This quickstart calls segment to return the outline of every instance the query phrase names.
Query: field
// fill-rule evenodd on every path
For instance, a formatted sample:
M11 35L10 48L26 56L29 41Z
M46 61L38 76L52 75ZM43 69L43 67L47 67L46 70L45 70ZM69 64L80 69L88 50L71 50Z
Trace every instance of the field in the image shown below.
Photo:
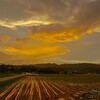
M18 77L4 81L0 81L0 90L8 86L9 86L15 82L22 78L23 77ZM6 77L5 76L5 78L6 78Z
M68 74L70 75L62 74L58 75L60 74L41 74L40 77L47 80L49 79L50 80L54 80L52 81L57 80L55 81L59 80L57 81L62 80L66 82L75 83L100 83L100 75L98 74Z
M100 75L39 75L37 76L31 75L29 76L25 76L11 85L5 88L0 91L0 100L99 100L100 84L100 78L99 80Z
M5 73L7 74L0 73L0 78L8 77L13 76L18 74L11 74Z

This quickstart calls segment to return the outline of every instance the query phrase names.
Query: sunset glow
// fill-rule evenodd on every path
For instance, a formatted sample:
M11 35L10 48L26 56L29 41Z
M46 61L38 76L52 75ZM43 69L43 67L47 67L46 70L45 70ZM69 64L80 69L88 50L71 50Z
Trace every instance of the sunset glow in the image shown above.
M31 64L37 63L38 60L40 64L45 62L52 63L63 63L72 62L70 63L77 62L92 62L99 63L100 61L100 45L99 47L100 41L100 9L100 0L9 0L0 0L0 63L14 64L12 63L20 64L19 62L22 61L21 64L26 64L29 63L26 58L28 58L29 59ZM14 60L14 62L11 61Z

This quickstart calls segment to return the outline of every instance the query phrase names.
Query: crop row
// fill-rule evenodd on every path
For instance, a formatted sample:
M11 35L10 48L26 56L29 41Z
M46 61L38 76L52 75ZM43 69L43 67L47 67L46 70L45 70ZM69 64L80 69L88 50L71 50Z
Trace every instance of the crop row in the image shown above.
M62 98L62 100L80 100L80 99L84 100L84 97L89 97L89 95L91 95L88 90L85 90L80 88L74 87L76 86L67 85L62 82L63 83L59 82L55 82L50 80L44 80L38 77L30 76L26 76L26 77L20 80L13 84L9 87L5 89L0 92L0 100L60 100L58 99Z

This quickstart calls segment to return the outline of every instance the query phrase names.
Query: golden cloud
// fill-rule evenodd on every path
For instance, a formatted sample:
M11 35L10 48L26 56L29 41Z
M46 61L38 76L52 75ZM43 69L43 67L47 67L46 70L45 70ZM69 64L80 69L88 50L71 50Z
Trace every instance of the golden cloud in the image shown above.
M92 27L88 28L80 27L74 27L76 28L63 29L59 31L51 31L53 30L45 31L41 31L36 33L30 34L32 35L27 36L27 38L40 41L47 43L51 43L64 42L69 42L80 39L80 37L86 34L91 34L94 30L94 28Z
M26 37L21 39L16 39L14 42L16 46L14 47L7 47L3 48L4 51L8 53L10 53L16 55L31 56L35 58L47 57L51 57L61 55L69 52L69 50L65 48L66 47L59 44L61 42L69 42L80 39L81 36L83 35L92 33L94 29L94 27L85 27L79 26L81 27L77 27L64 29L63 28L57 31L56 29L56 31L52 30L39 30L39 32L30 34Z
M24 12L30 15L30 18L25 20L14 21L10 20L0 20L0 26L6 27L11 29L15 29L21 27L33 27L31 34L29 34L24 38L14 40L14 43L10 44L12 46L8 46L1 48L4 52L18 56L20 55L24 57L25 56L29 57L30 56L34 58L41 58L61 55L65 53L69 52L69 50L65 48L62 44L59 43L64 42L71 42L80 39L82 35L94 33L93 32L94 30L99 31L100 31L100 9L99 11L100 5L100 0L79 0L81 1L75 0L16 0L18 1L25 6ZM3 38L5 39L2 39L3 42L6 42L7 39Z
M39 18L41 19L28 18L30 19L16 21L4 20L0 20L0 26L6 27L12 29L16 29L18 27L23 27L36 26L44 25L48 25L52 23L54 23L49 21Z
M4 36L0 37L0 41L1 45L4 44L8 43L8 42L11 38L11 37L7 35L2 35Z
M7 53L9 53L15 55L16 55L31 56L35 58L48 57L60 55L65 53L66 51L64 47L53 44L38 44L40 45L30 46L23 46L22 48L22 46L18 48L16 47L10 47L12 46L8 47L4 47L2 50ZM69 52L68 49L67 51Z

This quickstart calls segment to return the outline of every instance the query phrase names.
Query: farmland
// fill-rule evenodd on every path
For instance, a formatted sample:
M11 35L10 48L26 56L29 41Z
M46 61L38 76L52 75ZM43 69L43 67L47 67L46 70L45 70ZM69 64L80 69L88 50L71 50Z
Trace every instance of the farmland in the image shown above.
M18 75L16 74L12 74L4 73L6 74L0 73L0 78L8 77Z
M85 84L85 80L84 83L79 82L82 79L79 79L78 84L76 81L75 83L75 77L73 77L73 79L74 81L67 81L68 78L68 80L73 76L63 75L42 75L34 76L30 75L32 76L25 76L8 87L5 88L0 91L0 100L61 100L59 99L64 100L98 100L92 98L96 98L97 94L97 93L99 90L97 92L98 87L100 87L99 81L97 82L95 82L95 78L93 83L88 83L87 84L87 79ZM89 80L89 77L91 80L91 75L87 75ZM97 74L96 79L100 76L98 75ZM79 76L78 78L81 76L77 75ZM88 81L90 82L90 80ZM83 76L84 78L84 75ZM77 79L76 80L77 82ZM93 79L92 80L93 82Z
M5 87L9 86L23 77L24 76L20 76L10 77L11 76L7 77L0 78L0 90L4 88ZM3 80L2 81L2 79L3 79Z

